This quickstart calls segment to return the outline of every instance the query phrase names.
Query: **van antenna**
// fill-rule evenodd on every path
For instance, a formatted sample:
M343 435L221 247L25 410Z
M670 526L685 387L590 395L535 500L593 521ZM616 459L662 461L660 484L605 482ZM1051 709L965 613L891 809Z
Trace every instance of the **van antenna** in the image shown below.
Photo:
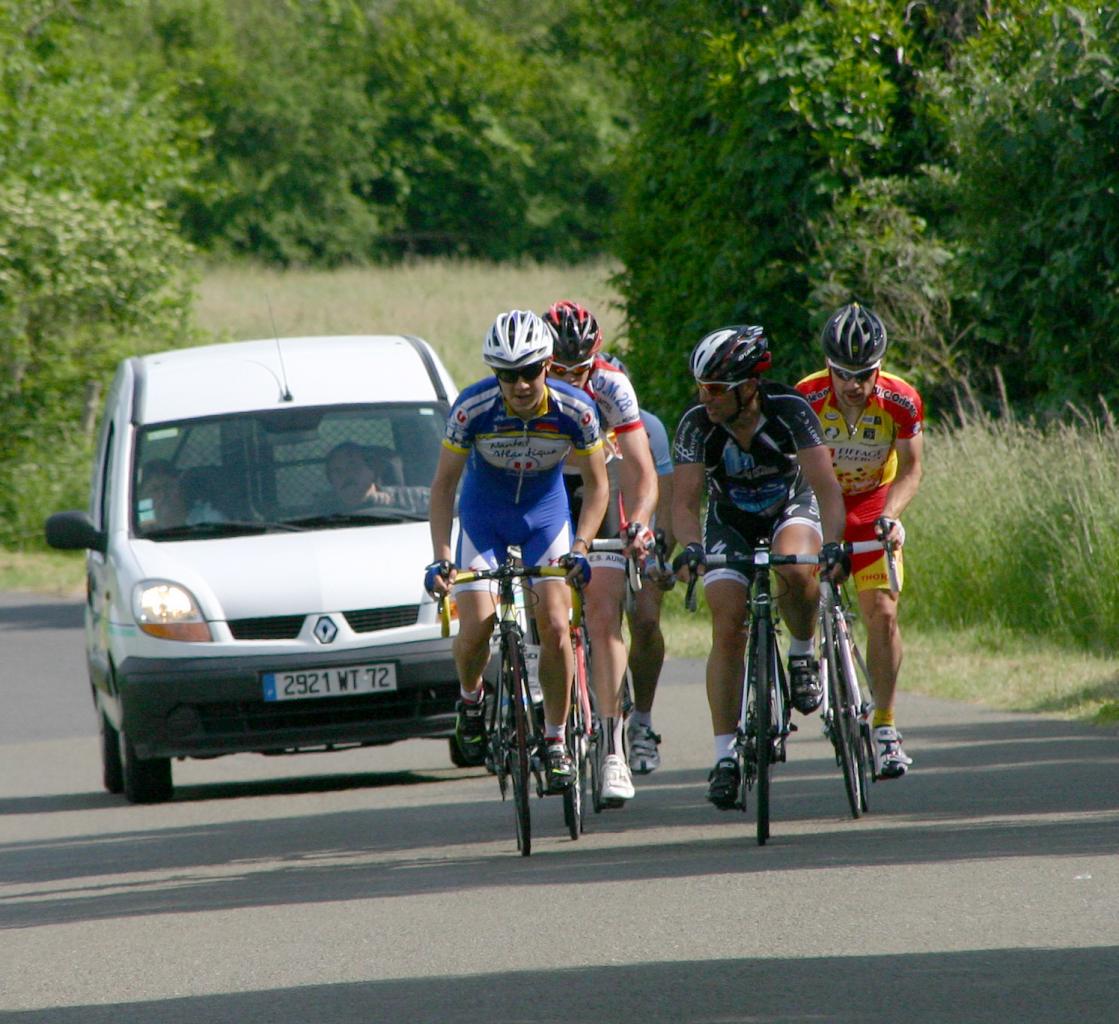
M275 322L272 308L270 300L266 293L265 298L268 309L281 372L281 400L287 402L293 401L293 396L287 381L286 368Z

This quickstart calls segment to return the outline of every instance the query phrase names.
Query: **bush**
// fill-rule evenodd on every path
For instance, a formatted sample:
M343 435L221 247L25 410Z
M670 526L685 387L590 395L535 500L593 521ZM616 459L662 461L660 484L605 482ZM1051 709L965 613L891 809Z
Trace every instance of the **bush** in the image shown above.
M645 60L640 80L647 97L636 142L623 161L627 186L618 226L633 366L646 386L643 399L671 419L689 398L686 355L703 333L727 322L763 323L772 337L778 378L794 379L818 362L814 329L822 311L812 306L810 270L826 218L835 212L836 201L862 179L894 170L899 158L892 125L900 105L898 54L905 50L905 31L891 3L779 4L776 14L739 14L721 3L663 5L643 17Z
M1056 412L1068 400L1094 402L1097 394L1116 397L1119 387L1111 376L1101 378L1097 370L1119 359L1119 340L1114 329L1119 316L1119 139L1114 126L1119 122L1119 11L1102 6L1076 8L1062 4L1015 0L999 5L999 12L961 52L954 72L939 79L940 99L949 123L958 178L961 293L974 295L968 314L974 318L973 365L1001 367L1011 400Z
M927 468L920 492L907 514L905 616L922 627L993 626L1039 635L1101 651L1114 650L1119 643L1119 625L1113 611L1119 603L1119 523L1112 511L1119 484L1119 433L1109 415L1101 422L1035 424L973 416L957 428L930 430L925 447Z
M0 186L0 336L7 340L0 350L0 405L5 411L5 426L0 453L0 544L15 548L39 542L43 515L56 508L55 499L83 494L89 465L85 440L93 401L119 359L132 352L174 346L188 338L189 282L182 270L187 248L152 206L139 207L67 193L45 194L17 181Z

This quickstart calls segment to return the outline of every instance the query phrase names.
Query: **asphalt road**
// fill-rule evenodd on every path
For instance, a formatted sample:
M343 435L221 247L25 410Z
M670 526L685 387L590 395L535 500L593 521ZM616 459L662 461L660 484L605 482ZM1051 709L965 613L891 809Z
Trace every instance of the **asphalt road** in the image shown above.
M1004 714L907 695L898 710L916 766L909 778L872 787L870 815L853 822L846 813L841 779L812 719L804 719L773 788L773 839L762 849L754 841L752 815L714 810L702 800L711 747L698 662L670 661L657 702L666 765L638 783L638 797L623 810L594 816L580 841L566 839L558 800L534 801L536 839L531 859L515 854L512 811L483 772L450 768L443 742L415 741L377 750L281 759L246 756L175 764L176 800L164 806L133 807L99 789L98 751L83 664L79 605L40 597L0 596L0 1020L41 1024L276 1022L493 1022L695 1022L1101 1024L1119 1019L1119 734L1046 718Z

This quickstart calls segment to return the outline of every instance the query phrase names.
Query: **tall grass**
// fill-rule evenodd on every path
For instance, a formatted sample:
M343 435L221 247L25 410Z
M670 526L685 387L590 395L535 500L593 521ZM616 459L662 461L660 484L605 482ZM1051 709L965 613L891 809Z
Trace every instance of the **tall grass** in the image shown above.
M930 430L925 442L926 470L920 493L905 518L909 534L906 549L906 613L908 621L925 626L972 626L984 624L1066 640L1096 650L1119 648L1119 519L1115 509L1119 486L1119 434L1112 421L1037 425L1016 420L975 417L955 427Z
M609 344L620 337L622 318L619 295L610 283L615 267L603 261L569 266L528 263L517 265L490 264L479 261L425 260L393 266L322 271L279 271L248 266L218 267L202 277L196 309L199 324L222 340L283 336L360 333L416 334L434 345L460 387L483 375L480 353L484 335L498 313L515 307L542 312L560 298L581 302L596 314Z

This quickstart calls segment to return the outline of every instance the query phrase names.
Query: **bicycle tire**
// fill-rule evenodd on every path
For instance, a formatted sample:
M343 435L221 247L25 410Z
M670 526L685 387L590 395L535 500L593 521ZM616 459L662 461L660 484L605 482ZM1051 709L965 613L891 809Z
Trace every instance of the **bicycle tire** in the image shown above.
M856 684L851 691L853 696L857 691L861 697L856 701L852 695L853 704L856 704L857 748L858 767L861 785L861 808L864 812L868 810L868 794L869 784L877 780L874 768L875 762L875 752L872 733L868 716L869 707L865 700L872 692L869 679L869 674L862 656L851 634L850 628L845 620L844 627L849 658L848 665L850 674L848 678Z
M748 642L748 650L743 685L742 708L740 713L735 752L739 771L738 807L745 813L748 808L748 796L753 787L756 777L756 744L754 723L756 716L756 697L757 691L754 667L756 663L756 633L751 630Z
M527 707L532 698L528 692L523 653L518 642L506 636L503 640L502 667L503 679L510 701L511 713L511 733L506 744L506 768L512 784L518 850L524 857L531 854L532 835L529 784L531 768L528 745L529 727Z
M757 657L755 678L756 686L754 728L754 745L756 753L756 832L758 845L764 845L770 837L770 781L772 745L771 690L776 683L776 641L770 622L763 618L756 621L753 628L757 635L755 653Z
M844 655L845 632L835 618L843 613L833 601L828 604L823 616L825 657L827 664L828 701L832 714L830 736L842 774L847 802L853 818L857 819L862 811L862 798L859 759L858 713L848 675L848 663Z
M582 671L577 659L581 656L581 649L577 643L575 652L577 661L572 687L570 712L565 732L565 740L574 766L575 776L571 784L563 793L564 819L571 839L577 840L584 830L584 810L585 806L588 732L583 702L580 692Z

